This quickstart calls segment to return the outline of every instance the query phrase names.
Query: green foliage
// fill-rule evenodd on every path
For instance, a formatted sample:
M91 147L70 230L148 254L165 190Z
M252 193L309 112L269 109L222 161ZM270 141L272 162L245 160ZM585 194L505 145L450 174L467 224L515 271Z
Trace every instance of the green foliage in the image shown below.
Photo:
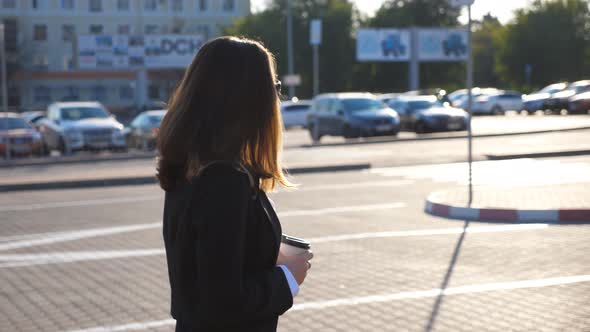
M503 81L514 87L522 87L525 83L524 67L528 64L533 66L531 81L531 86L538 87L558 81L568 81L579 80L590 73L590 64L587 57L590 52L590 15L587 1L581 0L554 0L550 1L535 1L530 8L517 11L515 20L510 23L495 36L495 42L498 46L495 69Z
M590 76L590 12L587 0L536 0L529 8L517 11L515 19L504 26L494 17L488 14L479 22L474 22L472 40L474 63L474 81L476 86L495 86L518 89L527 91L557 81L582 79L585 75ZM355 31L359 26L381 28L434 27L458 27L459 10L450 6L447 0L387 0L373 17L362 17L349 0L292 0L295 72L302 75L303 85L296 90L299 97L310 97L312 92L312 49L309 43L309 21L314 18L323 18L323 42L320 48L320 91L326 92L355 90L381 92L404 91L408 86L408 63L360 63L356 61L356 48ZM267 8L262 12L237 20L234 25L225 29L225 33L245 36L262 41L277 57L279 72L281 76L287 73L285 0L269 0ZM438 63L421 63L421 88L441 87L449 91L465 86L465 63L442 62ZM525 67L528 63L533 66L530 86L525 85Z

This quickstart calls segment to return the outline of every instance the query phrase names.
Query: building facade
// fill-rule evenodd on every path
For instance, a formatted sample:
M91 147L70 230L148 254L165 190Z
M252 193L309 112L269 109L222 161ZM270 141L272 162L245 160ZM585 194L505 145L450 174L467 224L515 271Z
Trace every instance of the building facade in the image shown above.
M0 0L0 20L4 23L7 36L8 96L10 108L24 111L45 109L50 102L74 100L98 100L114 111L136 108L150 108L167 99L183 73L183 69L148 69L141 72L133 68L101 69L81 69L77 64L78 37L84 35L140 36L161 35L199 35L205 40L219 36L224 26L231 25L234 20L250 14L250 0Z

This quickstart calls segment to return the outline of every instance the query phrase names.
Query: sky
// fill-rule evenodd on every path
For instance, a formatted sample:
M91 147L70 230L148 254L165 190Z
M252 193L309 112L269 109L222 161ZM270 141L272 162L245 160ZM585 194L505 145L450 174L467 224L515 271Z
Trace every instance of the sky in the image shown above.
M525 7L533 0L476 0L472 8L472 17L475 19L479 19L489 12L493 15L498 17L501 22L505 23L509 21L513 18L512 12L516 9ZM353 0L358 8L365 14L372 15L380 7L384 0ZM254 13L263 9L267 0L251 0L252 10ZM460 21L463 23L467 23L467 14L465 9Z

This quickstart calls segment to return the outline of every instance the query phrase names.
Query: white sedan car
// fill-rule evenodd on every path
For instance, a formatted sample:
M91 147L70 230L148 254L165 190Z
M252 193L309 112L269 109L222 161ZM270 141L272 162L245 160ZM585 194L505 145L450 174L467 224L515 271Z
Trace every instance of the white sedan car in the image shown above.
M307 116L310 110L312 105L311 101L302 100L302 101L293 102L287 101L281 103L281 111L285 128L295 127L299 126L304 127L307 125Z
M483 95L475 98L473 104L473 114L494 114L496 115L505 113L505 111L512 110L520 111L523 106L523 99L521 93L513 91L501 91L496 94L488 95Z

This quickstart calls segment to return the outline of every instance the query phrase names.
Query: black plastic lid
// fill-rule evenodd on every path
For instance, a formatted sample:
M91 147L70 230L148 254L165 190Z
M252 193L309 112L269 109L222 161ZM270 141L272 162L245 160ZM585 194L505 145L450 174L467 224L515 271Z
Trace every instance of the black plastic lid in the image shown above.
M303 249L310 249L311 246L309 242L303 239L284 234L283 233L281 242L291 246Z

